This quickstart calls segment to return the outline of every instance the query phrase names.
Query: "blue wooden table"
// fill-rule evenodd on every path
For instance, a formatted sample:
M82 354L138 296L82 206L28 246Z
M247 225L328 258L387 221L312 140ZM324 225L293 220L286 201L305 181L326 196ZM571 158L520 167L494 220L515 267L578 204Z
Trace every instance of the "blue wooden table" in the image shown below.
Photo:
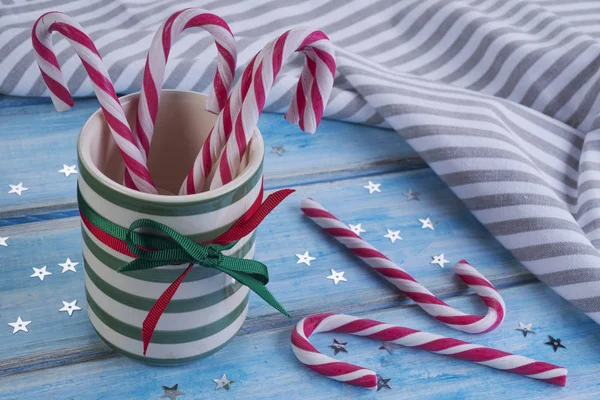
M183 399L217 398L230 399L433 398L466 399L491 398L600 399L600 327L535 279L495 241L407 144L391 131L325 120L312 137L285 122L281 115L264 114L259 124L267 147L265 162L266 190L293 187L298 191L271 214L259 229L256 257L270 266L270 290L295 318L290 322L253 294L247 321L232 342L214 355L183 367L149 367L115 353L98 338L87 318L84 289L80 231L75 192L77 175L57 172L65 166L76 164L76 144L79 128L98 105L95 100L78 100L73 111L57 114L48 100L0 97L0 238L6 238L6 246L0 245L0 399L160 399L164 394L163 386L177 385ZM295 323L305 315L324 312L342 312L450 336L564 366L570 370L566 389L466 362L411 349L397 349L391 354L379 348L381 343L339 334L320 334L311 339L317 348L328 355L333 338L347 343L347 353L339 353L336 358L367 367L390 379L391 390L371 391L331 381L300 365L290 349L290 334ZM436 322L384 280L324 234L299 211L299 201L305 197L313 197L347 223L362 223L363 237L409 271L418 280L450 304L462 310L483 313L484 305L452 274L450 265L465 257L495 284L506 301L507 316L502 326L489 334L473 336L454 331ZM224 374L233 382L229 391L216 389L214 381ZM346 281L335 285L327 277L332 269L345 272ZM566 348L555 352L546 344L549 335L561 339ZM12 324L19 317L30 322L27 332L13 332ZM58 310L75 299L82 310L69 315ZM315 259L310 266L298 264L296 255L308 251ZM451 262L443 269L429 262L441 252ZM393 243L384 236L388 229L399 230L403 240ZM521 335L519 323L532 323L535 334ZM436 230L422 229L419 220L430 216ZM420 201L408 200L403 194L408 188L420 193ZM44 265L49 273L43 280L29 276ZM370 193L364 187L370 181L380 184L381 192ZM21 196L8 191L21 182L26 189ZM66 258L81 264L62 273ZM272 145L286 149L281 155L270 151Z

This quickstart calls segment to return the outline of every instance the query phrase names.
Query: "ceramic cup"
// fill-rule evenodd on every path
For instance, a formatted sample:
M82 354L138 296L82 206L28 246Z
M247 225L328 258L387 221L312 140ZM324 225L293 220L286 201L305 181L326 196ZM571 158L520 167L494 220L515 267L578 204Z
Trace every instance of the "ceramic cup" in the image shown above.
M149 363L162 365L179 364L204 357L223 347L239 330L247 315L249 290L224 273L197 265L193 267L161 317L152 337L146 356L143 356L142 323L156 300L181 273L187 265L175 265L119 274L116 269L133 260L101 242L82 223L83 251L88 314L91 322L100 337L117 351ZM164 224L198 242L208 241L220 235L247 211L259 195L261 188L264 146L261 134L257 129L250 144L243 172L230 183L216 190L188 196L154 195L136 191L121 186L124 164L107 126L102 111L98 110L90 117L81 130L78 145L79 176L78 183L82 198L97 214L126 229L137 219L148 218ZM161 193L177 193L180 186L214 123L216 116L205 111L207 96L193 92L163 90L161 98L148 168ZM242 258L253 258L255 236L252 232L224 254ZM131 94L120 99L131 126L134 126L139 94Z

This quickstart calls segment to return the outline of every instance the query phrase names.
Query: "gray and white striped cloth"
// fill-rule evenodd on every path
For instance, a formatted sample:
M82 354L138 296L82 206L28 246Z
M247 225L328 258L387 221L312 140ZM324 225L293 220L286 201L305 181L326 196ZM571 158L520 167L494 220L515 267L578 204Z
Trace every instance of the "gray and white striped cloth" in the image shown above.
M238 40L240 68L269 40L293 26L307 24L322 29L336 43L339 73L326 116L332 118L393 128L414 147L490 231L531 272L596 321L600 322L600 120L600 3L596 0L400 0L300 0L293 2L282 0L215 0L211 1L131 0L127 1L79 0L0 0L5 5L0 8L0 93L27 96L48 95L34 61L29 34L34 20L44 11L59 9L77 20L93 38L120 93L139 91L145 56L154 32L167 16L183 7L203 7L221 15L230 25ZM208 35L187 34L174 46L166 72L165 87L206 91L214 72L215 49ZM64 39L55 44L70 88L79 96L92 95L92 88L80 63ZM269 98L267 110L283 112L298 75L301 59L284 70Z

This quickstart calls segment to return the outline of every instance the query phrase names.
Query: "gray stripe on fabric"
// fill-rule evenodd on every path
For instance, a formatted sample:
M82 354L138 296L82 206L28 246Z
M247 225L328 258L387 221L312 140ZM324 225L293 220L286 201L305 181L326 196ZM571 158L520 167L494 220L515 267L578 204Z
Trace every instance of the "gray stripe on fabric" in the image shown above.
M492 100L490 96L474 92L468 92L459 88L453 88L449 86L444 87L440 85L434 89L431 88L431 82L426 82L416 77L412 77L410 82L405 78L401 79L392 75L385 75L378 71L365 69L363 65L359 67L355 65L349 66L338 64L338 70L348 75L357 74L377 76L403 85L414 87L416 91L422 90L425 96L430 96L434 99L438 99L439 95L428 94L432 91L450 95L472 96L474 100L480 99L485 101L486 103ZM532 111L506 100L495 98L493 101L535 124L542 128L560 136L564 139L573 143L576 147L581 148L583 134L570 127L561 127L558 123L553 123L541 114ZM388 86L378 85L383 90L395 90ZM366 84L364 85L354 85L360 93L359 87L370 85ZM353 62L361 62L363 61L352 58ZM567 131L567 128L573 130L574 132ZM481 106L485 106L485 103L481 102Z
M491 162L494 159L503 159L501 160L511 159L531 166L546 173L550 176L556 175L556 171L552 170L548 167L541 165L532 163L531 160L525 158L517 154L507 150L488 147L471 147L467 148L461 147L444 147L431 150L422 151L420 154L425 161L430 164L435 162L460 159L481 158L489 158ZM576 200L573 196L566 197L561 193L561 199L571 205L577 204ZM546 183L544 186L552 190Z
M569 301L579 308L584 312L591 313L600 311L600 296L591 297L580 299L573 299Z
M569 211L563 202L555 198L546 195L527 193L500 193L502 194L486 195L462 199L469 209L476 211L493 208L508 207L520 205L537 205L557 208L565 211Z
M506 79L505 83L494 95L498 97L508 98L512 93L521 79L540 58L553 48L563 46L572 41L572 39L581 37L577 35L572 34L561 40L558 45L553 45L544 47L540 47L529 53L521 60L513 70L508 79ZM590 43L587 44L589 47Z
M575 109L571 115L566 119L566 123L574 127L579 127L590 113L594 104L596 101L600 92L600 73L596 79L596 80L587 92L583 99Z
M565 85L565 87L549 102L542 112L548 115L553 115L560 110L560 108L570 100L580 88L587 84L591 77L599 71L600 67L600 53L593 60ZM584 50L588 51L589 47Z
M523 262L550 259L554 257L583 255L598 256L598 251L590 245L576 242L556 242L554 243L550 243L524 247L509 249L516 258Z
M427 40L415 49L407 53L402 54L393 59L386 61L386 65L391 66L400 65L412 60L421 54L427 53L433 49L445 38L447 34L462 18L466 12L472 11L471 7L466 6L455 10L442 22L438 26L436 30L427 39ZM467 25L462 28L462 32L470 36L474 32L476 24L491 19L484 16L482 16L474 20L470 21ZM505 4L502 2L495 2L491 7L483 12L490 13L495 11ZM512 8L508 13L519 8L518 4ZM500 16L499 20L505 16Z
M407 114L429 114L433 116L442 116L449 117L461 120L467 120L485 122L495 125L502 130L507 130L505 125L494 118L487 115L472 112L452 111L436 109L432 107L428 107L406 104L395 104L393 105L388 105L377 108L378 113L385 118ZM536 136L524 130L509 122L509 128L513 128L520 137L548 154L553 156L559 159L575 170L578 168L578 160L570 154L548 142L542 140ZM519 144L506 135L486 130L485 137L494 138L505 141L519 148ZM461 128L463 131L476 131L475 129ZM575 180L571 180L570 186L576 187ZM484 130L476 130L480 132L484 132ZM470 134L465 132L465 136ZM482 136L478 132L477 136Z
M573 222L570 222L563 219L537 216L537 217L511 219L504 221L485 224L485 225L489 232L496 236L505 236L527 232L533 232L545 230L565 230L580 233L583 238L583 233L578 225Z
M424 75L439 69L455 57L464 46L470 41L473 34L479 29L486 25L473 23L465 28L461 33L458 39L443 53L427 64L408 72L417 75ZM490 45L499 40L505 35L517 31L511 26L507 27L501 27L488 31L480 41L477 47L456 70L456 75L450 75L449 81L455 80L463 76L470 71L479 60L481 60L483 54L488 51ZM503 17L511 17L523 8L518 3L506 13ZM514 24L518 26L521 21L526 21L534 17L537 12L532 10L522 17L520 21ZM543 28L545 22L552 18L547 18L538 23L529 33L532 33ZM490 18L481 17L485 23L493 20Z
M328 117L332 119L337 119L344 120L349 118L355 114L368 104L362 97L357 96L348 103L344 105L341 109L334 114Z
M600 285L600 268L577 268L575 269L571 269L545 274L540 274L538 278L548 285L553 287L588 282L598 282Z

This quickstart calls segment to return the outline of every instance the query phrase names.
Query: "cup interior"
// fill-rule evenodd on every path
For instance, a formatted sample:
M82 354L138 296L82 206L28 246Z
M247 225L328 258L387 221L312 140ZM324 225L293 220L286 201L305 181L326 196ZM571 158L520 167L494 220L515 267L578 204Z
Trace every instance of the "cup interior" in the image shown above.
M160 194L165 195L177 194L183 182L217 118L215 114L206 111L207 96L200 93L175 90L162 90L160 99L160 103L152 139L148 168ZM97 110L88 120L82 129L78 145L80 157L91 173L101 173L111 186L119 185L123 183L124 163L101 110ZM235 179L226 186L233 186L247 174L256 171L262 161L264 146L257 128L241 166L246 168ZM139 92L119 98L124 110L130 127L134 127L139 97ZM128 189L121 185L121 189L147 196L153 196Z

